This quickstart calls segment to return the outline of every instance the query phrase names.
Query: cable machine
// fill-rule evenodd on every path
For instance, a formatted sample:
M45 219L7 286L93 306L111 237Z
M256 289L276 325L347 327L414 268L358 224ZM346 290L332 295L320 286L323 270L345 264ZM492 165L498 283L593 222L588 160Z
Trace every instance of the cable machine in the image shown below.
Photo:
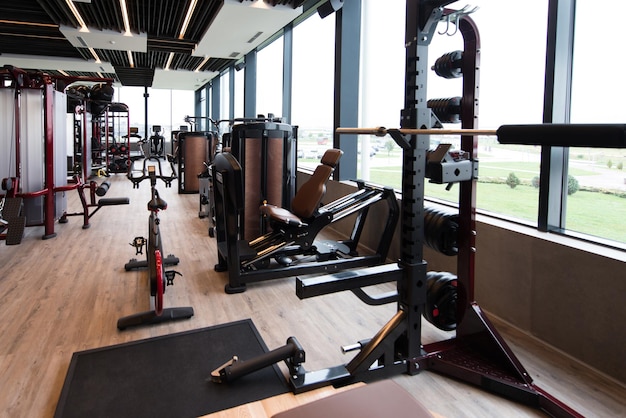
M10 66L0 67L0 113L5 119L2 138L0 138L0 148L8 151L2 155L8 161L7 172L2 173L2 189L0 213L0 233L7 229L8 233L0 235L9 244L20 244L25 226L44 226L43 240L55 237L54 225L55 219L64 219L66 215L67 203L65 192L75 190L82 194L84 184L81 176L77 175L73 183L67 180L66 132L67 114L67 98L64 91L70 83L81 81L112 83L111 79L85 77L55 76L39 72L30 72Z

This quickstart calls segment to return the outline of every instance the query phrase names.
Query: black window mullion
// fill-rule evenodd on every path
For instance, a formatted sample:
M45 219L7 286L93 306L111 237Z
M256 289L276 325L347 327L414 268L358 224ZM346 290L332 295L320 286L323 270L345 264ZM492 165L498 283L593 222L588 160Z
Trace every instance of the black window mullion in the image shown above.
M546 55L546 70L544 90L544 108L543 123L569 123L570 117L574 22L575 0L551 0L549 5L548 24L548 33ZM569 148L543 146L541 155L538 226L539 230L544 231L562 230L565 225L565 215L567 196L567 180L569 153Z

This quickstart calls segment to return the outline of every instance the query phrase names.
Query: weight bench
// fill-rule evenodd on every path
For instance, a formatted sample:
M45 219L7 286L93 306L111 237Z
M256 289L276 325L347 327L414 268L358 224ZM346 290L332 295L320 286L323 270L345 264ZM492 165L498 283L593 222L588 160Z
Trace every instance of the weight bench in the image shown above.
M326 186L343 153L340 149L328 149L321 158L321 164L317 166L312 175L307 182L302 185L292 200L291 205L291 211L273 205L265 204L260 207L261 213L270 220L270 224L286 224L292 226L305 226L307 220L313 217L317 212L326 191Z
M91 181L88 186L84 184L82 184L77 188L83 211L75 213L64 213L59 220L60 223L67 223L67 216L83 216L83 229L88 229L90 226L89 219L103 207L129 204L129 197L105 198L101 198L96 201L96 196L104 196L108 191L111 184L109 181L105 181L99 185L95 181ZM88 204L85 196L84 189L85 187L89 187L90 193L90 201ZM90 214L89 212L89 208L95 208Z
M334 417L349 418L411 417L418 418L435 418L428 410L402 387L392 380L384 380L361 386L351 389L275 414L272 418L330 418Z

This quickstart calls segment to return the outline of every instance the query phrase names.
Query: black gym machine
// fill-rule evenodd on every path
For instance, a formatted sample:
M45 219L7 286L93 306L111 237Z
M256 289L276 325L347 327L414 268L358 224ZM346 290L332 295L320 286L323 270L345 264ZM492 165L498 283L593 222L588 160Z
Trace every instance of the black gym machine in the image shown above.
M402 112L401 129L364 129L338 128L336 133L390 135L403 150L401 230L401 258L397 264L362 269L351 275L341 274L297 279L297 295L302 298L345 290L356 290L372 284L397 281L396 296L387 296L383 302L396 301L397 313L373 337L345 347L344 351L358 351L357 355L347 364L311 372L304 369L305 352L294 337L289 338L286 345L253 359L240 359L235 356L210 374L211 381L218 383L227 382L284 359L289 371L289 382L295 394L330 384L337 386L389 377L402 373L413 375L423 370L434 371L481 387L486 390L541 410L554 417L581 417L578 413L534 384L530 376L474 300L475 210L477 167L477 135L497 135L501 143L530 143L545 146L585 146L593 138L604 137L603 146L626 147L626 130L624 126L609 127L565 125L503 126L496 132L473 129L477 119L479 56L479 37L474 22L465 13L443 8L455 0L407 0L405 108ZM460 66L463 77L463 99L459 102L462 130L443 130L440 122L432 109L424 107L428 49L437 24L441 20L455 21L464 39L464 49ZM429 273L423 257L427 211L424 207L424 180L427 174L440 183L460 182L457 240L457 278L446 273ZM461 134L462 157L454 156L447 152L428 153L430 134ZM421 344L422 315L441 328L455 329L455 338L429 344ZM444 289L437 301L431 299L436 288ZM440 316L441 308L447 312L444 317Z
M216 271L228 271L229 283L224 287L227 293L245 292L247 283L290 277L300 274L319 274L359 267L372 266L385 262L394 231L399 217L399 209L393 189L357 182L360 190L319 207L326 189L326 184L341 156L341 151L333 149L327 151L310 179L303 185L291 202L291 211L264 203L259 209L268 224L270 231L250 241L243 239L241 232L244 194L242 183L242 168L236 158L228 152L217 154L213 163L213 190L216 225L215 230L218 249L218 262L215 266ZM370 206L380 201L387 202L387 217L375 254L358 255L357 248ZM318 233L329 224L356 213L355 221L350 239L341 241L315 240Z

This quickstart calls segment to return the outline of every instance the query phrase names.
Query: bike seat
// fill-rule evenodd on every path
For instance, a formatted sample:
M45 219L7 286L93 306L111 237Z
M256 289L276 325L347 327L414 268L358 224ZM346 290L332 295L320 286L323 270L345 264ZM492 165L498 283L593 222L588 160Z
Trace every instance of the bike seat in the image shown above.
M166 201L162 199L157 195L152 199L148 202L148 210L155 212L153 211L163 210L167 209L167 203Z

